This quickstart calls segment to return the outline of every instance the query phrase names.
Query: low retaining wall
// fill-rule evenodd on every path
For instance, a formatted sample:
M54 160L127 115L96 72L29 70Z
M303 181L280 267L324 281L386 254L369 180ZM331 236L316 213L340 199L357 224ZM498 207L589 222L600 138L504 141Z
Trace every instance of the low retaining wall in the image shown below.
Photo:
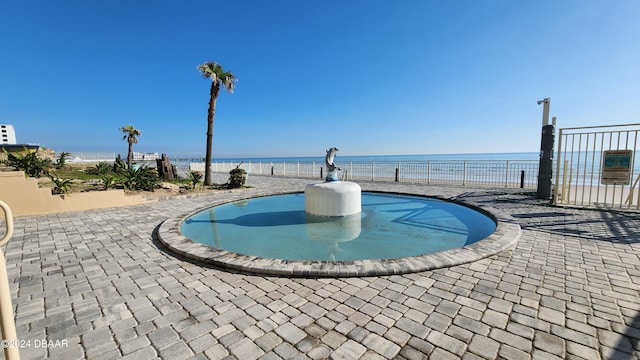
M126 195L123 190L114 190L72 193L61 195L53 195L50 188L39 188L35 178L25 178L24 172L20 171L0 172L0 199L9 205L14 216L35 215L84 210L132 205L144 203L146 201L139 195Z

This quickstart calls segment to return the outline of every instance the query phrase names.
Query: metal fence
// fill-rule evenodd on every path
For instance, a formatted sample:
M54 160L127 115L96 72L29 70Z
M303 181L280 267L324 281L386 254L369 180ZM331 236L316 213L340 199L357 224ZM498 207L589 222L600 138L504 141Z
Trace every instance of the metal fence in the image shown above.
M74 152L69 155L68 162L87 163L110 162L114 162L116 158L116 154L107 152ZM126 153L125 158L126 160Z
M640 175L638 152L640 124L626 124L622 125L569 128L560 129L558 137L558 152L555 171L554 204L585 207L640 210L640 193L639 189Z
M432 161L372 161L360 162L352 161L338 164L342 169L340 176L346 180L382 181L435 184L468 185L507 187L535 188L537 184L538 168L538 162L534 160L474 160L446 161L434 160ZM325 164L320 162L246 162L239 166L251 174L323 179L326 174ZM237 166L237 162L213 162L211 171L226 173ZM191 163L189 169L195 171L204 171L204 163Z

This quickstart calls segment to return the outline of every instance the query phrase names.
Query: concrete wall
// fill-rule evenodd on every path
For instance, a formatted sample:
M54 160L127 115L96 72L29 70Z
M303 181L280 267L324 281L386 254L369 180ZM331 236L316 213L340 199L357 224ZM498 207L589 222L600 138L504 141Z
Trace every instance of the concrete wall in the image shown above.
M51 195L51 188L39 188L35 178L25 178L24 172L20 171L0 172L0 199L9 205L14 216L49 214L62 212L115 207L144 203L146 201L139 195L126 195L123 190L117 190L82 192L59 195Z

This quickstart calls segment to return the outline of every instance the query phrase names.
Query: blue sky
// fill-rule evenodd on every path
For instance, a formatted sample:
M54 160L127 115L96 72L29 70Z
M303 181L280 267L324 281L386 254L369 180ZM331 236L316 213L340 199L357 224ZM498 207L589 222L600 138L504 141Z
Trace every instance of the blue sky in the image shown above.
M498 152L535 152L539 150L542 109L535 101L551 97L551 116L557 116L559 127L567 127L640 122L640 2L636 0L596 1L431 0L383 1L374 0L168 1L29 1L7 0L0 3L0 123L14 124L19 142L40 144L58 151L127 153L119 128L130 123L143 132L135 151L204 155L209 81L201 78L195 66L206 61L216 61L239 78L234 94L220 93L215 120L214 157L322 156L326 147L339 146L342 155L483 153Z

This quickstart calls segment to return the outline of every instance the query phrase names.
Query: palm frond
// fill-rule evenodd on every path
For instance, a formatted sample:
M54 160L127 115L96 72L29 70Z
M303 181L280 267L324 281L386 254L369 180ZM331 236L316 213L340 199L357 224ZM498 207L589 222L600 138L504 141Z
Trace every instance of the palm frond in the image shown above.
M233 73L223 70L222 66L215 62L207 62L197 66L198 69L203 77L209 79L213 82L224 87L228 92L233 93L237 79Z
M140 130L135 128L131 125L127 125L123 127L119 129L124 133L122 140L126 140L131 143L137 143L137 137L142 135Z

